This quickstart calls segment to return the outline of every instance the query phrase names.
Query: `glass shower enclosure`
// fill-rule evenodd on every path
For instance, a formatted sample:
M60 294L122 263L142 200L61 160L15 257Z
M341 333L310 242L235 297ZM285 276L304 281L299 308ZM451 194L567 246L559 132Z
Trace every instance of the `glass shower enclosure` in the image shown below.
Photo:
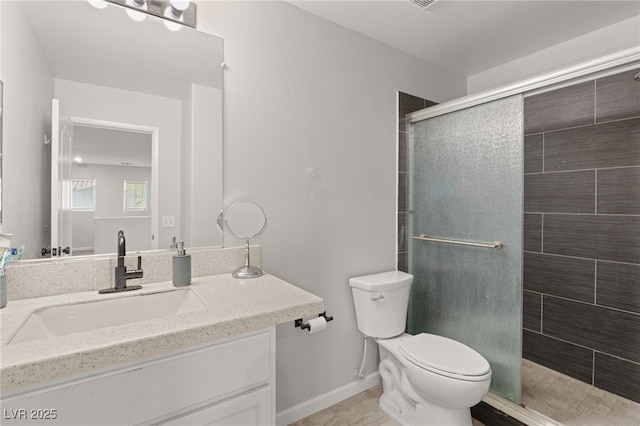
M413 237L409 251L410 270L415 277L410 300L407 329L410 334L425 332L446 336L472 347L489 361L492 369L491 391L519 403L520 389L522 301L523 189L523 98L521 94L508 97L411 123L409 128L411 149L410 175L411 211L409 229Z

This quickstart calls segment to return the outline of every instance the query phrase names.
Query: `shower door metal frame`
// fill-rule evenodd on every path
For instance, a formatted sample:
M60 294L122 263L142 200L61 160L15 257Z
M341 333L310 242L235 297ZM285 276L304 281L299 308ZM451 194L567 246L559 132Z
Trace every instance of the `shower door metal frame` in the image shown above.
M640 62L640 45L571 66L520 81L515 83L467 96L443 103L408 114L405 119L406 125L430 118L478 105L517 94L528 96L538 89L552 90L561 86L575 83L580 79L601 72L618 72L634 66L636 62Z

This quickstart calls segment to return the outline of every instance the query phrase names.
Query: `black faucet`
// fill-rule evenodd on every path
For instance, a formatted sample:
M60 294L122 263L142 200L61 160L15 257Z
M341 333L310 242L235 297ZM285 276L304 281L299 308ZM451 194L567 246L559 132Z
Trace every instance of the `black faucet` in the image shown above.
M120 230L118 233L118 256L117 265L115 269L115 287L99 290L100 294L136 290L143 288L139 285L127 287L126 282L129 279L143 278L143 271L141 265L142 263L141 256L138 256L138 262L137 269L133 271L127 272L127 269L125 265L126 249L126 241L124 231Z

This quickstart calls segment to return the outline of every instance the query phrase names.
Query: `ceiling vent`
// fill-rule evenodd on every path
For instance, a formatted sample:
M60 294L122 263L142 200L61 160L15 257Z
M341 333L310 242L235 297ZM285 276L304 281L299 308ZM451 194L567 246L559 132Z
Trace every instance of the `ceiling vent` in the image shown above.
M421 9L425 9L437 1L439 0L410 0L411 4L412 3Z

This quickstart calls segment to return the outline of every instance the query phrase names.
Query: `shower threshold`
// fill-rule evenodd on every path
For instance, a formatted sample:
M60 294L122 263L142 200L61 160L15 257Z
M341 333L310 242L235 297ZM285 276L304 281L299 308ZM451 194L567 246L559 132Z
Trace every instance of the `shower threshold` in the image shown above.
M483 409L477 406L471 409L475 418L477 418L487 425L499 423L503 425L509 425L518 426L522 425L531 426L562 426L563 424L554 420L547 416L537 411L506 399L490 391L484 398L482 402L491 407ZM499 422L492 420L490 422L488 416L501 418ZM493 413L487 413L487 411L493 411Z

